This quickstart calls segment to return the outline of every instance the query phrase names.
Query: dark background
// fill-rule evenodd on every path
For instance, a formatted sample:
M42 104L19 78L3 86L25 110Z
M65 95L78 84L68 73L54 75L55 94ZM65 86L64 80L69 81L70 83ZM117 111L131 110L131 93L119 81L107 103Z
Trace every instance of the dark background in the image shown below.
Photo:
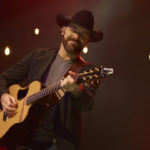
M88 112L84 112L82 116L82 122L83 150L89 150L93 149L104 150L150 150L150 79L150 60L147 58L150 53L150 0L41 0L0 0L0 72L1 72L10 66L15 63L32 50L39 48L46 48L59 47L61 39L60 38L60 31L55 21L56 14L62 12L68 15L72 15L77 11L83 9L89 9L94 13L95 19L95 29L101 29L104 34L104 39L102 42L94 44L89 44L89 53L83 56L86 60L94 63L97 65L103 65L106 67L113 67L115 70L115 74L104 79L99 88L95 97L95 103L93 109ZM6 45L11 47L12 52L10 56L4 56L3 51ZM37 36L34 35L34 27L40 27L40 34Z

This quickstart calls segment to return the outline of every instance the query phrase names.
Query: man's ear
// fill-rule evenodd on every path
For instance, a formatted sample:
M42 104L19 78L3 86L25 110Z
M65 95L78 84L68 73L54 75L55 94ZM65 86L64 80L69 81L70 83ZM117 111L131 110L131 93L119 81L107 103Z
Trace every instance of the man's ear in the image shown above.
M64 25L61 29L61 34L64 35L66 28Z

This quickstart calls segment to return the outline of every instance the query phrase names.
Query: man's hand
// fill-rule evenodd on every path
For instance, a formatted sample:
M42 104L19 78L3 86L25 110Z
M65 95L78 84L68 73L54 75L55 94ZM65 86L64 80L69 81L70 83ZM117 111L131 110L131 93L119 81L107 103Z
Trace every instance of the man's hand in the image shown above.
M78 84L76 83L77 77L76 73L75 72L69 71L69 75L61 82L61 86L66 90L69 92L71 92L75 97L79 97L81 94L83 89L83 85L82 84Z
M2 105L3 110L5 111L9 118L15 115L16 113L16 109L18 105L17 102L14 97L13 97L6 93L5 93L3 94L2 95L0 101Z

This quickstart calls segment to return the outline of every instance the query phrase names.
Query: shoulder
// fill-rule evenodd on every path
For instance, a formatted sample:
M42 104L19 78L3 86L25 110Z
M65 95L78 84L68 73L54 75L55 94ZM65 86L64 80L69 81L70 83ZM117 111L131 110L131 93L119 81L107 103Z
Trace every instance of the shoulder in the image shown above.
M49 57L51 57L52 55L52 57L56 55L58 51L58 48L50 48L52 49L48 48L38 48L40 49L33 50L31 53L32 59L43 59Z
M38 48L40 49L34 50L34 54L39 55L43 55L53 53L57 53L58 49L59 48L50 48L52 49L48 48Z
M88 62L85 60L80 56L78 58L78 62L82 64L84 66L95 66L93 63L89 62Z

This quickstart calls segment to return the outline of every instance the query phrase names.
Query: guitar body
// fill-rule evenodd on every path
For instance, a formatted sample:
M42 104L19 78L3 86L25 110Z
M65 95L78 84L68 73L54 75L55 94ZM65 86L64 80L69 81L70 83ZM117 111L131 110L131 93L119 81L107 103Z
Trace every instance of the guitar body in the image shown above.
M0 113L0 145L11 145L15 143L20 143L21 139L23 140L23 136L24 136L34 128L35 128L40 121L40 116L44 115L42 114L43 110L41 109L42 107L39 108L39 104L34 104L32 107L32 103L28 105L26 105L26 101L28 97L29 96L41 90L41 83L38 81L34 81L27 87L23 88L19 85L17 84L10 86L9 91L10 91L10 95L14 97L17 101L18 103L17 112L13 117L9 118L7 116L3 110ZM21 96L21 100L20 98Z

